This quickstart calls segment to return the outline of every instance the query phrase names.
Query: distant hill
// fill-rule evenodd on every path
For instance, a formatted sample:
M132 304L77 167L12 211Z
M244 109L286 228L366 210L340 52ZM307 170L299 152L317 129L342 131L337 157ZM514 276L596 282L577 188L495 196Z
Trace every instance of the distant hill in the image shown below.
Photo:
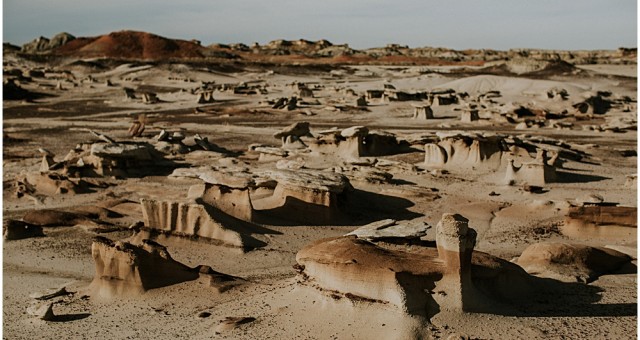
M51 50L50 53L58 55L63 55L77 57L101 57L131 59L141 59L154 60L174 58L202 58L205 54L202 52L206 49L193 41L170 39L149 33L133 31L121 31L95 37L82 37L72 40L65 44Z

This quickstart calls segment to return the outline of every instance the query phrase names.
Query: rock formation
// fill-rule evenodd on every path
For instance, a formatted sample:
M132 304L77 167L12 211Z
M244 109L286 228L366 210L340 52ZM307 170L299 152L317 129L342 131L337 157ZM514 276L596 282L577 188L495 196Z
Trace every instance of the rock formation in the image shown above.
M210 239L231 246L250 249L262 244L251 236L251 231L246 228L242 225L234 225L232 228L229 223L225 223L215 218L215 212L209 209L204 205L195 203L168 201L161 201L146 199L142 199L141 202L145 227L150 230L174 235L191 237L195 236ZM224 216L219 217L224 219Z
M568 282L591 282L601 275L615 271L632 260L629 256L612 249L597 247L592 247L579 244L557 243L537 243L526 248L518 259L517 264L521 266L530 274L543 277L548 277Z
M173 175L199 178L205 182L201 185L192 186L189 197L197 199L201 203L236 219L248 222L260 222L264 219L270 220L274 218L307 223L313 225L338 223L342 218L353 187L344 175L332 172L303 169L294 170L278 169L251 173L244 171L235 171L231 169L195 169L188 171L181 171Z
M36 303L27 308L27 314L44 321L53 321L57 318L53 311L53 302L47 302L45 303Z
M466 169L497 171L506 168L506 182L519 183L525 182L534 185L556 181L555 166L558 162L559 152L554 152L551 157L547 157L547 151L534 144L514 138L497 135L470 135L456 134L440 137L439 142L432 142L424 146L425 152L425 160L424 165L429 168L453 170ZM522 164L521 168L514 165L518 163ZM531 151L535 152L536 156L531 156Z
M464 109L461 115L461 121L464 122L473 122L479 120L479 110L475 108L466 108L468 109Z
M374 222L359 228L345 235L348 236L353 235L360 239L369 241L388 240L394 240L398 239L408 241L417 240L426 235L431 226L423 222L403 224L391 219L388 219L380 221Z
M21 197L27 195L42 194L40 195L50 196L64 194L76 194L89 192L88 183L82 180L70 178L62 174L54 173L28 172L17 176L16 181L16 193L17 197Z
M164 246L149 240L144 240L140 246L120 241L115 242L103 237L95 237L90 250L95 263L95 276L89 288L93 296L104 297L139 295L150 289L162 287L196 279L199 277L198 272L172 259Z
M104 176L112 176L121 177L138 176L159 167L170 166L171 162L164 160L161 154L157 152L153 145L145 142L126 142L120 143L112 140L112 143L87 143L79 144L67 154L63 161L64 165L64 173L83 177Z
M530 185L539 185L541 186L551 182L555 182L557 178L555 167L549 164L549 159L545 150L539 150L535 160L524 163L519 167L515 167L513 159L510 159L505 176L505 183L511 184L518 183L526 183Z
M413 116L412 118L420 120L434 119L433 111L432 110L430 105L418 105L414 106L414 111Z
M332 153L348 159L363 157L389 155L403 152L408 149L408 144L403 143L398 141L394 135L382 132L370 132L368 128L363 126L355 126L342 130L332 130L317 132L320 136L312 143L309 146L312 151L323 153Z
M213 90L199 90L196 92L197 98L197 103L200 104L212 103L216 101L215 100L213 96Z
M158 97L157 98L157 94L149 92L145 92L147 93L142 93L142 102L146 104L154 104L159 102L160 101Z
M436 248L423 245L394 245L399 239L387 235L373 243L352 235L318 240L306 246L298 252L296 259L305 282L321 289L372 302L390 303L406 313L431 316L442 310L463 311L485 310L490 308L487 299L510 300L529 296L534 290L528 281L528 276L521 268L483 253L473 252L476 234L468 225L468 220L458 214L445 214L436 229ZM363 238L374 240L368 231ZM384 221L378 225L383 226L390 224Z
M305 148L308 146L299 138L304 137L314 137L310 132L310 122L298 122L284 128L281 132L274 134L274 138L281 139L282 143L282 148L287 149L296 149Z
M439 142L425 145L425 166L437 168L448 168L452 167L459 168L466 168L477 167L481 165L494 169L498 169L509 150L503 138L496 136L487 136L489 137L477 136L455 135L454 136L446 137Z
M461 311L470 309L466 304L474 300L475 289L471 280L471 258L476 242L476 234L475 230L468 227L468 220L460 215L456 214L445 214L436 227L436 241L438 253L438 258L445 263L442 278L437 287L446 287L443 294L438 294L436 300L443 307Z

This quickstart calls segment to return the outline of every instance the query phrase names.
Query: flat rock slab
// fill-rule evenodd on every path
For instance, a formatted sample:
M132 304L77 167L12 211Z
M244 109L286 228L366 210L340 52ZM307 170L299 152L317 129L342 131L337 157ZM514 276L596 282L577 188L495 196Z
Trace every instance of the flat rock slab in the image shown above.
M345 235L345 236L354 235L360 239L371 240L387 239L391 238L410 239L418 239L427 235L427 231L433 227L424 222L406 223L399 223L392 219L387 219L385 220L377 221L361 227Z
M270 170L259 173L259 177L268 178L274 180L280 185L291 187L295 187L334 193L341 193L350 186L349 180L344 175L332 172L312 170L299 170L295 171L287 170Z
M100 143L94 143L91 147L91 154L99 157L122 158L130 158L140 160L151 160L152 157L149 151L152 148L147 144L128 144L118 143L114 144Z
M56 297L63 296L71 294L71 293L66 290L66 286L61 288L55 288L40 292L36 292L29 295L32 298L38 300L48 300Z

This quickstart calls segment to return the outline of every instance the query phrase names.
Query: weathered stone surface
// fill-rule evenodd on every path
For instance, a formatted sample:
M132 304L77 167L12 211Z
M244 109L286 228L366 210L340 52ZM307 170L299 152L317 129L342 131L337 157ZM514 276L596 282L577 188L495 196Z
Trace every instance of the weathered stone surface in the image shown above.
M147 144L135 144L113 143L109 144L103 143L94 143L91 147L91 155L100 157L117 158L127 158L137 160L148 161L152 159L150 152L151 147Z
M520 167L514 166L514 160L510 158L505 175L505 183L511 184L520 183L525 183L531 185L536 185L541 186L556 181L557 177L555 167L549 164L549 160L545 150L539 150L536 159L530 162L523 163Z
M548 277L568 282L591 282L601 275L615 271L625 264L631 261L631 257L627 255L612 249L599 247L593 247L579 244L559 243L537 243L526 248L518 259L517 264L521 266L530 274L543 277Z
M144 240L140 246L120 241L115 242L103 237L95 237L90 250L95 263L95 275L90 287L92 295L100 297L139 295L150 289L162 287L186 281L194 280L199 277L198 272L172 259L164 246L149 240Z
M251 230L245 230L246 226L238 225L233 227L235 230L219 221L212 215L213 211L209 211L204 205L193 203L169 201L161 201L146 199L142 199L141 202L143 210L143 215L145 227L150 229L181 236L196 236L218 241L226 245L237 247L248 248L255 247L261 243L250 236Z
M353 235L361 239L369 240L390 239L404 239L408 240L417 239L426 235L431 226L423 222L413 223L399 223L392 219L388 219L380 221L374 222L359 228L345 235L346 236Z
M489 297L504 299L523 299L535 291L529 280L529 276L518 266L484 253L473 251L476 234L468 225L465 218L456 214L445 214L438 224L436 232L437 248L419 245L394 245L384 242L378 243L366 241L352 235L315 241L299 251L296 258L305 281L329 291L394 305L409 314L432 315L442 310L472 311L490 308ZM394 222L385 219L376 225L383 227Z
M287 170L268 170L260 173L260 176L270 178L278 182L278 185L280 185L294 189L306 189L316 191L336 193L341 193L350 186L348 179L343 175L332 172L312 170L297 171Z
M86 182L76 179L72 179L66 176L55 173L30 172L16 177L16 195L21 198L23 195L40 194L50 196L64 194L78 194L88 192L88 187Z

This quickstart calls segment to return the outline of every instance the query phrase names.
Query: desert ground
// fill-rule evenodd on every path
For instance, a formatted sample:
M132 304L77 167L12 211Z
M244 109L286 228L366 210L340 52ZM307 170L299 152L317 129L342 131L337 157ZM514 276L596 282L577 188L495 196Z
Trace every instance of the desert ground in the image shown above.
M590 63L568 62L557 56L484 61L437 63L431 57L418 64L396 59L321 59L258 55L248 62L249 52L237 52L244 61L213 62L179 56L171 59L129 58L125 60L72 53L72 40L56 58L5 49L3 63L3 336L7 339L173 339L574 339L637 338L637 64L634 55L608 64L600 54Z

